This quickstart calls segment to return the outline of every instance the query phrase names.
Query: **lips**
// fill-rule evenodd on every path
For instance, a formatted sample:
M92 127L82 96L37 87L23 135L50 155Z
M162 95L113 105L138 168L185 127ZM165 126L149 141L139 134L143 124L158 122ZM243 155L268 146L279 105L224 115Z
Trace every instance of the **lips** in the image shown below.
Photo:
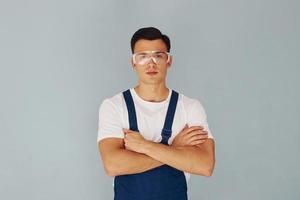
M159 72L147 72L147 74L152 75L154 75L158 73Z

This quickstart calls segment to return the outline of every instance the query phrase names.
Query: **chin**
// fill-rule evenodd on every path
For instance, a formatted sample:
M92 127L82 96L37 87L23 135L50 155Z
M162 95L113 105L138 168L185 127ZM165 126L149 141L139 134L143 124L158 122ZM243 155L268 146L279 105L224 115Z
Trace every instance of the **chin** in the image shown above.
M148 77L141 77L139 80L144 83L149 84L158 84L164 82L165 77L158 76L156 77L150 77L146 76Z
M142 80L142 82L150 85L155 85L160 84L164 81L160 79L159 80L157 79L155 80Z

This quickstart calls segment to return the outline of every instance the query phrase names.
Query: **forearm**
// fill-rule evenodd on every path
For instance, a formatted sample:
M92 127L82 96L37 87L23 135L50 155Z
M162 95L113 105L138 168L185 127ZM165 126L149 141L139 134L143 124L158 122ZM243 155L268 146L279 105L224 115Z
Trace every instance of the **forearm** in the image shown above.
M160 166L164 164L146 155L121 148L111 152L109 157L106 162L107 163L106 168L108 175L113 176L141 173Z
M186 146L182 147L170 146L152 142L149 142L145 149L145 154L153 158L154 159L173 167L182 171L206 176L210 176L212 172L214 164L214 160L205 147L200 145L198 146Z

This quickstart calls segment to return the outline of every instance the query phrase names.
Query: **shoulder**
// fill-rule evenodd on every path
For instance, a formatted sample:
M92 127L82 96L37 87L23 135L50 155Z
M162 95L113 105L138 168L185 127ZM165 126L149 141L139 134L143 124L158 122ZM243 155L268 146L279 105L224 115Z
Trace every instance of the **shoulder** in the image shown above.
M205 120L207 116L203 105L202 104L201 100L200 100L196 98L189 97L181 93L179 93L179 100L178 100L181 105L182 103L183 108L185 111L188 119L190 119L197 118L201 120Z
M196 108L196 109L198 108L199 110L199 108L203 109L203 107L201 101L199 99L190 97L185 95L181 93L179 93L179 96L178 101L182 103L184 107L188 110L192 110Z
M99 109L102 110L113 110L120 111L122 110L123 102L123 97L122 92L118 92L118 93L110 97L105 98L101 103Z

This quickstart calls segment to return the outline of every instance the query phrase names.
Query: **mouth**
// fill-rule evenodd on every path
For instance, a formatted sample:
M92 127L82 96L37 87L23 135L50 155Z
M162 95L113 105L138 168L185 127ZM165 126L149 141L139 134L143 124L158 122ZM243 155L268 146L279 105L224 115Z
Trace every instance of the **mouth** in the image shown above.
M147 72L148 75L155 75L159 72Z

